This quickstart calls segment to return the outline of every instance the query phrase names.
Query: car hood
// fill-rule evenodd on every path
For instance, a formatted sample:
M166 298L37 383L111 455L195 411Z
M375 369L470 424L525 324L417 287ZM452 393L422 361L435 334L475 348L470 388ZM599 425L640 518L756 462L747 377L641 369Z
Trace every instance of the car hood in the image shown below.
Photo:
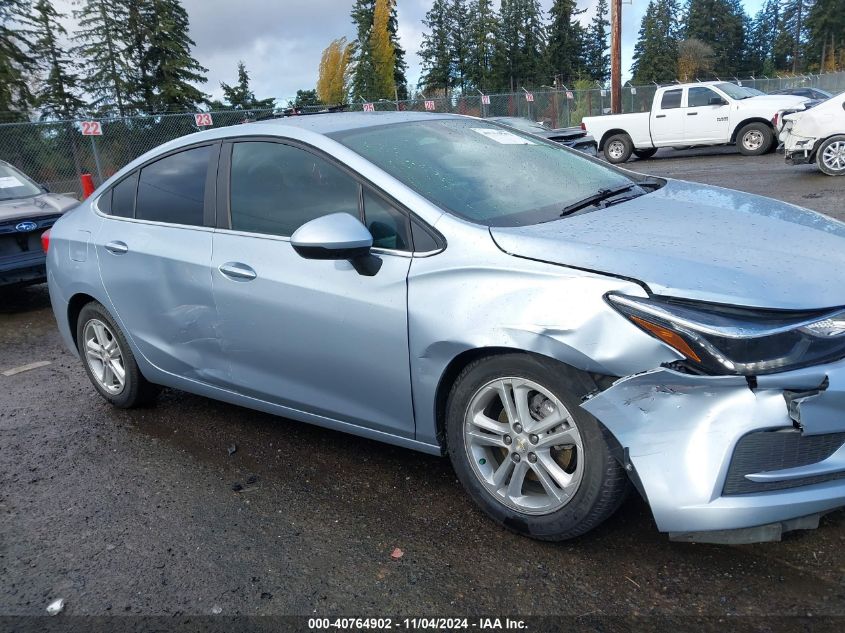
M78 200L65 195L53 194L43 194L32 197L0 201L0 222L18 219L31 219L44 216L60 214L79 204Z
M661 189L604 209L584 212L552 222L523 227L491 227L490 232L497 245L508 254L638 280L656 294L727 304L782 309L812 309L845 305L845 225L820 214L768 198L720 188L670 180Z
M803 97L795 95L760 95L741 100L739 103L760 103L758 104L770 103L774 105L778 105L782 108L796 106L807 101L812 100L807 97Z

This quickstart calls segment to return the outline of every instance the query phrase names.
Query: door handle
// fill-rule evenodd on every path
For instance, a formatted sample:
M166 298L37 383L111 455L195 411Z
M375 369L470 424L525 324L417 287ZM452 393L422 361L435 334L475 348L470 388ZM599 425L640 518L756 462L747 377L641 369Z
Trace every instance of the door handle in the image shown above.
M105 249L112 253L117 255L124 254L128 252L128 246L124 242L120 241L113 241L104 245Z
M695 116L699 113L697 112L689 112L688 111L687 116Z
M228 262L219 266L218 270L225 276L235 280L244 281L249 281L255 279L257 275L253 269L247 265L239 262Z
M660 115L655 115L655 118L664 118L667 116L662 114Z

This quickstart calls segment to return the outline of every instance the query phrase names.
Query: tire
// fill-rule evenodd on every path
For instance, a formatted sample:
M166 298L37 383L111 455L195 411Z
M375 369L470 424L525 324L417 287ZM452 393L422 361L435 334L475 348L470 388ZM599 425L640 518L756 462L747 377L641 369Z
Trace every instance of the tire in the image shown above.
M132 408L146 405L152 402L158 393L159 387L147 381L141 373L125 336L106 309L97 302L90 302L81 309L76 325L77 339L77 348L85 370L95 389L108 401L118 408ZM122 385L120 378L121 369L123 373Z
M742 155L751 156L756 156L768 153L775 140L773 132L771 127L763 123L758 122L754 122L746 125L741 128L737 135L736 141L736 145Z
M633 152L635 156L641 159L646 159L650 158L656 154L658 148L649 148L647 149L634 149Z
M837 135L829 138L822 142L817 151L816 156L816 162L819 169L824 173L831 176L841 176L845 175L845 135Z
M582 397L596 387L587 376L553 361L525 353L510 353L483 358L468 365L453 383L447 405L446 430L447 451L459 479L473 500L496 522L513 531L538 540L559 541L577 537L596 527L614 513L622 502L629 487L625 471L612 456L598 421L579 406ZM525 419L516 414L517 424L510 423L501 390L509 396L513 411L522 404L521 412L531 407L531 427L520 428L518 422ZM566 420L550 430L542 428L543 422L552 423L559 419ZM525 394L523 398L513 399L515 394Z
M627 134L618 134L610 137L606 140L603 146L603 150L606 160L612 164L617 164L626 162L630 157L634 149L631 139Z

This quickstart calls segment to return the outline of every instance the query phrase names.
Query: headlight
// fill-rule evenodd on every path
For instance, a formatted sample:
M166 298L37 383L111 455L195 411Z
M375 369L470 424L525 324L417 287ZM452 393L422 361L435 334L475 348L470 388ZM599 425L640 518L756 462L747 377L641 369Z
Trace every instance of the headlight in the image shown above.
M686 358L688 363L708 373L751 375L768 374L831 361L845 357L845 310L799 311L762 310L710 304L665 298L644 299L610 293L606 296L612 306L643 330L672 347Z

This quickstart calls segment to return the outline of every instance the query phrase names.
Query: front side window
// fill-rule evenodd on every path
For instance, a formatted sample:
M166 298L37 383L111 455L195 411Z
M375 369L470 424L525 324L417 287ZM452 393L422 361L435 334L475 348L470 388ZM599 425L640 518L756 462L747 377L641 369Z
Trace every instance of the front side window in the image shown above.
M135 217L139 219L177 224L197 226L203 225L203 217L205 186L212 146L204 146L173 154L148 165L141 169L136 202Z
M664 93L661 102L661 109L665 110L670 109L681 108L681 102L682 92L681 88L676 90L669 90Z
M688 98L688 107L698 107L710 105L710 99L719 99L721 102L721 97L711 89L703 87L693 87L689 89Z
M423 120L353 129L329 135L442 208L471 221L490 226L514 226L556 220L567 206L603 190L633 184L633 180L620 172L572 152L560 145L474 119Z
M407 251L411 250L411 241L408 228L408 217L389 204L385 200L365 189L364 194L364 203L365 223L373 238L373 247Z
M271 142L249 141L235 143L232 148L230 191L230 208L231 226L233 230L289 237L302 225L313 219L338 212L346 212L358 217L358 184L354 179L324 159L297 147Z

